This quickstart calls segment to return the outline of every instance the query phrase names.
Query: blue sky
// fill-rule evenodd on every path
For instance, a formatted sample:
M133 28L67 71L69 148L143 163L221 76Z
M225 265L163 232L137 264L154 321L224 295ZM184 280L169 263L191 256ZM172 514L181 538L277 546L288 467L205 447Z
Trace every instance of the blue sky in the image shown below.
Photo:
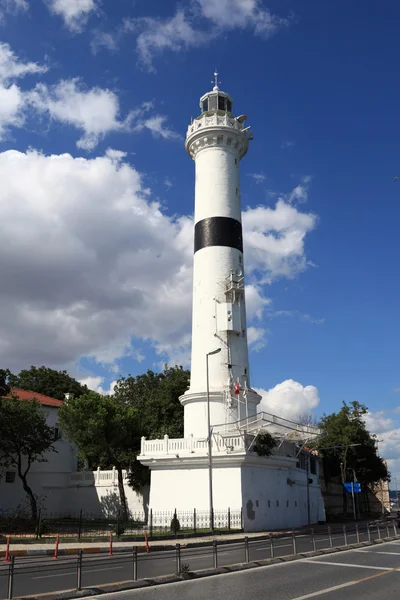
M105 389L120 375L159 368L164 362L186 362L189 355L194 166L182 146L190 117L198 115L198 98L211 87L212 73L217 66L222 88L233 96L235 114L246 113L255 137L241 165L251 349L252 384L264 391L265 407L283 407L289 416L312 408L317 415L339 409L342 400L365 402L371 411L369 425L386 441L381 444L400 480L399 360L398 355L400 289L396 269L399 251L400 183L392 180L400 173L398 108L400 91L398 29L400 5L393 0L381 4L368 0L362 3L282 0L188 0L177 3L171 0L0 0L0 206L2 290L0 294L0 350L3 366L17 370L35 363L68 369L75 375ZM263 233L262 249L256 247L256 231Z

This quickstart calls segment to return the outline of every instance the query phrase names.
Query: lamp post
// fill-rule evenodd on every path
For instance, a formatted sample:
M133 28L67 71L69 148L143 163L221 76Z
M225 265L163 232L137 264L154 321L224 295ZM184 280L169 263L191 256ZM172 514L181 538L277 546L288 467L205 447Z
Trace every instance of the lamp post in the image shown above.
M209 361L208 363L209 356L214 355L220 352L222 348L219 348L206 354L206 368L207 410L207 424L208 432L207 436L208 446L208 458L209 480L209 500L210 522L210 529L212 533L214 530L213 497L212 467L212 443L211 432L210 409L209 380Z

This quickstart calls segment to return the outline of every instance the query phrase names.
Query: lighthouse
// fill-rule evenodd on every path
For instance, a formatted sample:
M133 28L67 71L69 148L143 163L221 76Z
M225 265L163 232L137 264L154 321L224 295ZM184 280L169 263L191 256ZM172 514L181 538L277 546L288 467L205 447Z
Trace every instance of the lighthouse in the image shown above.
M233 424L255 415L260 398L251 388L248 353L245 296L243 242L240 187L240 161L246 155L252 135L244 114L234 117L232 97L220 89L216 72L213 90L200 97L200 114L191 123L187 132L185 147L195 164L194 256L193 273L192 345L190 388L180 399L184 407L184 436L208 436L207 413L209 406L211 427L218 427L218 431L229 430Z
M240 179L240 162L247 152L252 135L244 114L234 115L232 96L221 90L216 73L213 89L200 97L200 114L189 124L185 144L186 150L195 163L194 238L191 372L189 389L180 397L184 410L184 438L172 439L165 435L163 439L148 440L142 437L139 461L151 470L149 509L152 526L169 528L173 516L190 528L200 527L213 529L217 520L220 527L236 527L251 531L268 528L295 527L318 520L318 507L322 498L316 470L311 475L305 467L308 462L299 459L301 439L310 439L315 428L303 426L258 410L261 397L252 389L249 366L245 295L245 269L241 212ZM257 447L257 437L261 431L269 431L277 442L272 454L267 456Z

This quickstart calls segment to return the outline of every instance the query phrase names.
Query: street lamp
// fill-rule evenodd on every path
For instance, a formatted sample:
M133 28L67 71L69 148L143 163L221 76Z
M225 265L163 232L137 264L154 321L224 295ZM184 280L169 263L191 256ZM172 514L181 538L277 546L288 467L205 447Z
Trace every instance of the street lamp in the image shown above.
M212 474L212 443L211 434L210 411L209 381L209 364L208 362L209 356L214 355L221 352L221 348L219 348L206 354L206 367L207 399L207 418L208 434L207 438L208 444L208 458L209 480L209 500L210 522L210 529L212 533L214 530L213 497Z

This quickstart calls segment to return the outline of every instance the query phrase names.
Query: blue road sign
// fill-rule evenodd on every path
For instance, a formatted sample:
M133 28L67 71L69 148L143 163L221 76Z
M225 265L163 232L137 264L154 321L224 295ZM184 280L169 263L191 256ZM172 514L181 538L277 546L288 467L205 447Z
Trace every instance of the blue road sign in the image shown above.
M345 488L347 492L361 493L361 484L358 482L350 482L348 483L344 483L344 488Z

